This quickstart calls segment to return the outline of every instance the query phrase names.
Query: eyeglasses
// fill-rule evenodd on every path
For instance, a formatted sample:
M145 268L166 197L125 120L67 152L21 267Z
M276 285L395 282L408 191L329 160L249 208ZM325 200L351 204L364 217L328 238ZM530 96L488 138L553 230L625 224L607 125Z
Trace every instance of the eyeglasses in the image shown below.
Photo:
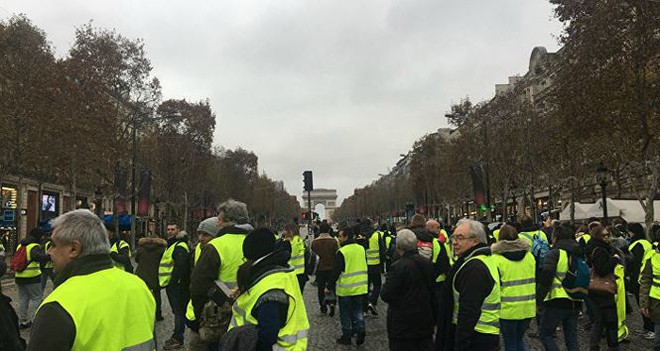
M474 239L474 237L472 236L468 237L458 235L460 236L458 236L455 235L451 237L450 240L453 241L461 242L470 239Z

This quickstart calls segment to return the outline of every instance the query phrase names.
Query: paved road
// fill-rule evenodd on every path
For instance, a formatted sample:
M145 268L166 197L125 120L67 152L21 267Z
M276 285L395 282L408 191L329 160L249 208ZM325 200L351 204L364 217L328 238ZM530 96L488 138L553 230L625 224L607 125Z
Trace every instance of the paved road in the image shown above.
M356 349L356 346L338 346L335 341L340 335L340 325L338 312L333 318L320 313L316 293L316 287L307 284L304 293L308 315L311 327L309 342L309 350L336 351ZM367 315L365 319L367 331L366 343L358 349L374 351L387 350L386 317L386 304L381 301L377 308L379 312L378 316ZM171 336L173 327L172 316L164 290L163 293L163 311L165 320L157 323L157 332L158 350L162 350L162 343ZM652 341L645 340L632 333L630 343L622 344L621 350L632 351L652 350ZM587 316L582 316L579 322L579 334L581 350L588 350L588 333L581 328L587 321ZM627 323L631 331L641 328L641 319L636 308L628 317ZM15 307L17 302L16 289L13 284L3 286L3 292L11 298ZM531 350L543 350L539 340L528 335L526 339ZM560 331L557 335L557 342L563 350L563 335ZM533 334L537 331L533 322L529 334ZM26 340L29 336L29 329L22 332ZM48 293L52 288L49 282L45 292ZM602 350L607 348L604 340L602 340Z

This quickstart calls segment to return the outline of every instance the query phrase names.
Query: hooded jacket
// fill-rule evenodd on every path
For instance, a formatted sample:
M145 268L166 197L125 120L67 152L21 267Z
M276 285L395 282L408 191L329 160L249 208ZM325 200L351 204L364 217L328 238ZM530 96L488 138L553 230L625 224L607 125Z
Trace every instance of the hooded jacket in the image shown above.
M557 241L546 255L543 263L539 268L537 275L537 305L543 305L550 307L564 309L570 309L579 308L580 302L573 302L572 300L563 298L555 299L544 302L545 298L552 288L552 283L556 274L558 261L560 256L560 250L564 250L571 254L579 257L583 257L582 249L579 243L572 239L563 239Z
M491 245L491 254L499 254L503 256L508 260L517 262L523 260L530 248L528 241L522 238L518 238L517 240L502 240L495 243Z
M135 259L138 264L135 274L143 280L149 288L153 290L159 288L158 272L161 258L167 246L167 241L158 237L147 237L139 239L138 243L138 248L136 254Z

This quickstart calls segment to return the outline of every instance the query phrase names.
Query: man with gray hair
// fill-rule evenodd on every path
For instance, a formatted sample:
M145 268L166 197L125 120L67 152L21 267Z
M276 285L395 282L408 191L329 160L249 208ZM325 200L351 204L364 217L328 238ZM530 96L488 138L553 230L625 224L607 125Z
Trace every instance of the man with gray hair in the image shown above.
M400 258L392 264L392 268L387 274L386 280L381 291L381 298L388 304L387 317L387 327L390 350L431 350L433 345L432 339L435 323L435 314L433 285L434 279L433 269L429 260L418 254L417 244L418 240L416 234L407 228L398 232L396 239L396 250Z
M231 288L236 288L236 276L239 267L244 261L242 244L246 236L253 228L248 222L249 218L247 204L231 199L219 204L218 225L220 229L216 237L205 245L197 262L192 272L190 290L195 319L200 317L205 304L209 301L208 292L213 286L215 280L219 280Z
M499 349L500 290L499 281L499 274L495 265L492 261L484 226L479 222L468 219L463 219L458 222L451 239L453 249L455 254L458 258L451 270L447 280L448 296L453 296L453 299L443 299L448 303L441 310L453 312L445 315L452 320L440 321L439 328L436 338L436 344L444 343L444 350L471 350L490 351Z
M150 291L141 279L120 269L115 268L110 255L110 244L102 221L94 214L88 210L80 209L59 216L53 222L52 245L49 250L56 274L55 288L39 308L31 332L28 350L66 350L77 349L94 350L155 349L154 333L155 313L155 301Z

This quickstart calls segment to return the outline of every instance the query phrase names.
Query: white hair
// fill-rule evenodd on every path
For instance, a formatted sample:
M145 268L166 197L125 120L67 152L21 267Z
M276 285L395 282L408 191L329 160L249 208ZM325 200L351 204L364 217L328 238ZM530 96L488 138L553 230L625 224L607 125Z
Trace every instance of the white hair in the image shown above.
M414 232L408 229L403 229L398 232L396 238L396 244L397 248L405 252L412 251L417 249L417 244L418 240Z
M58 240L65 244L69 244L75 240L79 241L81 246L81 257L98 254L110 254L110 245L107 233L104 225L100 218L90 211L86 209L78 209L61 215L53 220L53 233L56 233Z
M231 199L230 199L220 204L218 208L219 217L222 218L223 223L222 226L225 227L232 225L242 224L246 224L248 222L249 218L247 206L245 203Z
M470 236L478 240L480 243L487 244L487 239L485 231L483 224L477 221L465 218L458 220L456 227L463 225L467 225L469 229Z

